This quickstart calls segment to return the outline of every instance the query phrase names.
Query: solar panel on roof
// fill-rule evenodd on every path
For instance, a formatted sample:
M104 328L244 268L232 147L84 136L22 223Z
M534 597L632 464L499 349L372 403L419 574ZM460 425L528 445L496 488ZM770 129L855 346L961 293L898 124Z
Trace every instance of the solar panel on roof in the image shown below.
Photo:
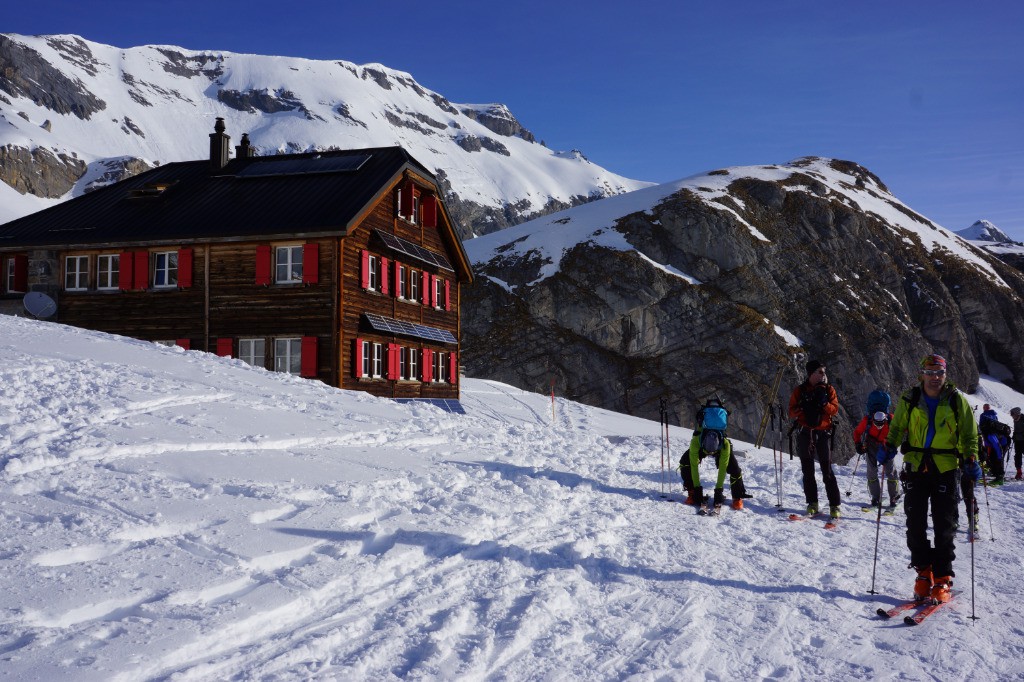
M259 177L275 175L291 175L356 171L370 159L370 155L352 155L346 156L318 157L295 159L281 159L255 160L250 162L247 166L237 173L237 177Z
M467 414L465 410L461 405L460 401L455 399L431 398L395 398L396 402L403 403L421 402L429 404L451 413L462 414Z
M450 263L444 255L430 250L412 242L391 234L383 232L379 230L374 231L388 247L428 264L453 272L454 270Z
M415 323L406 322L370 313L363 313L369 324L376 331L387 334L393 334L413 337L448 344L458 344L453 334L449 331Z

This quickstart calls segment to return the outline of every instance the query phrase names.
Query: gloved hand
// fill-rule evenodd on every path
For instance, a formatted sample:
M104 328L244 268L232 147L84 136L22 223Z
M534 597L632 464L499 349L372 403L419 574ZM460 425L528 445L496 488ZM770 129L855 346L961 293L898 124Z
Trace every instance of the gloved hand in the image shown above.
M977 461L973 458L970 458L964 465L963 471L965 476L972 482L977 482L982 476L982 470Z
M704 504L705 500L703 489L701 486L698 486L693 489L693 501L696 506L700 506Z
M724 505L725 501L723 488L714 488L714 506Z
M865 444L861 441L857 441L855 444L855 449L858 455L863 455L866 453L866 449Z
M884 465L895 458L897 448L889 443L884 443L879 446L876 455L876 460L879 465Z

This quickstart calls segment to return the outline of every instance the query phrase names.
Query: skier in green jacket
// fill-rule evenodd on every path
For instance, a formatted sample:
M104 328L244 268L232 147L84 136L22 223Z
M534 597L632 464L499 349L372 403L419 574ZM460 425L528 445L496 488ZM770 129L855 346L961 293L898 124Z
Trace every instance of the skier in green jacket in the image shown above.
M977 460L977 427L967 400L946 377L947 362L942 356L931 354L921 360L920 384L905 391L898 402L890 427L884 451L879 453L879 458L892 459L898 447L902 449L904 462L903 479L905 487L904 507L907 519L907 542L911 557L911 564L917 571L914 593L917 600L949 601L954 573L952 565L955 558L955 534L958 523L958 491L962 465L964 475L976 480L982 475ZM933 521L934 545L930 544L927 533L929 503Z

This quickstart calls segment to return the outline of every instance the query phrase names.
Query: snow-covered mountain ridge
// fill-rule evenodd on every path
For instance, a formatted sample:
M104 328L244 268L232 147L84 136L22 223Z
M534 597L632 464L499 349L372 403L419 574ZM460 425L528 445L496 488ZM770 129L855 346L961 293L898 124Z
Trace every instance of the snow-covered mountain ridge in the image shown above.
M912 209L893 195L875 174L851 161L810 157L783 164L721 169L566 210L466 242L478 276L464 298L464 360L472 374L537 391L553 380L567 396L589 404L654 419L664 399L683 423L691 424L694 406L717 392L741 413L730 428L737 437L753 439L760 422L746 420L765 400L786 401L792 387L804 379L803 363L810 355L828 364L845 414L858 417L864 397L876 387L894 388L914 379L917 360L928 351L941 352L959 369L959 385L972 390L980 373L995 375L1018 387L1024 385L1024 352L1016 341L1024 334L1024 275ZM836 438L839 457L853 456L851 439ZM786 372L777 394L767 397L779 368Z
M957 534L957 599L915 630L873 615L911 591L903 514L877 522L858 508L868 499L862 468L837 470L848 496L838 531L824 530L816 520L794 525L778 512L773 450L735 442L748 489L754 496L741 511L703 519L681 504L679 480L669 472L692 433L672 424L666 468L659 424L555 399L486 380L463 380L464 415L449 415L429 406L405 405L251 367L239 361L0 314L0 573L0 673L12 679L119 681L150 679L213 680L768 679L931 679L991 682L1024 676L1023 616L1016 606L1024 519L1019 482L988 491L981 520L983 541L971 546ZM1003 419L1024 397L985 377L970 404L991 403ZM784 458L780 491L787 511L801 507L799 468Z
M457 104L417 83L412 75L381 65L191 50L170 46L146 46L123 49L92 42L75 35L27 36L0 33L0 180L0 223L162 162L206 158L214 119L222 116L236 143L245 132L260 154L400 145L436 174L449 191L450 208L465 230L482 234L545 212L644 187L649 183L624 178L591 163L579 152L556 152L537 142L503 104Z

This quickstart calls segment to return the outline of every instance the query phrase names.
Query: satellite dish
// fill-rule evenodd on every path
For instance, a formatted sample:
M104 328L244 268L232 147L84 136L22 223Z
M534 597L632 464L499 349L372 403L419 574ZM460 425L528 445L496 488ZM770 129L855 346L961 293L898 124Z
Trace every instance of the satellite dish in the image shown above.
M57 306L53 299L44 293L40 292L31 292L25 295L23 302L25 310L38 319L46 319L52 316L57 310Z

